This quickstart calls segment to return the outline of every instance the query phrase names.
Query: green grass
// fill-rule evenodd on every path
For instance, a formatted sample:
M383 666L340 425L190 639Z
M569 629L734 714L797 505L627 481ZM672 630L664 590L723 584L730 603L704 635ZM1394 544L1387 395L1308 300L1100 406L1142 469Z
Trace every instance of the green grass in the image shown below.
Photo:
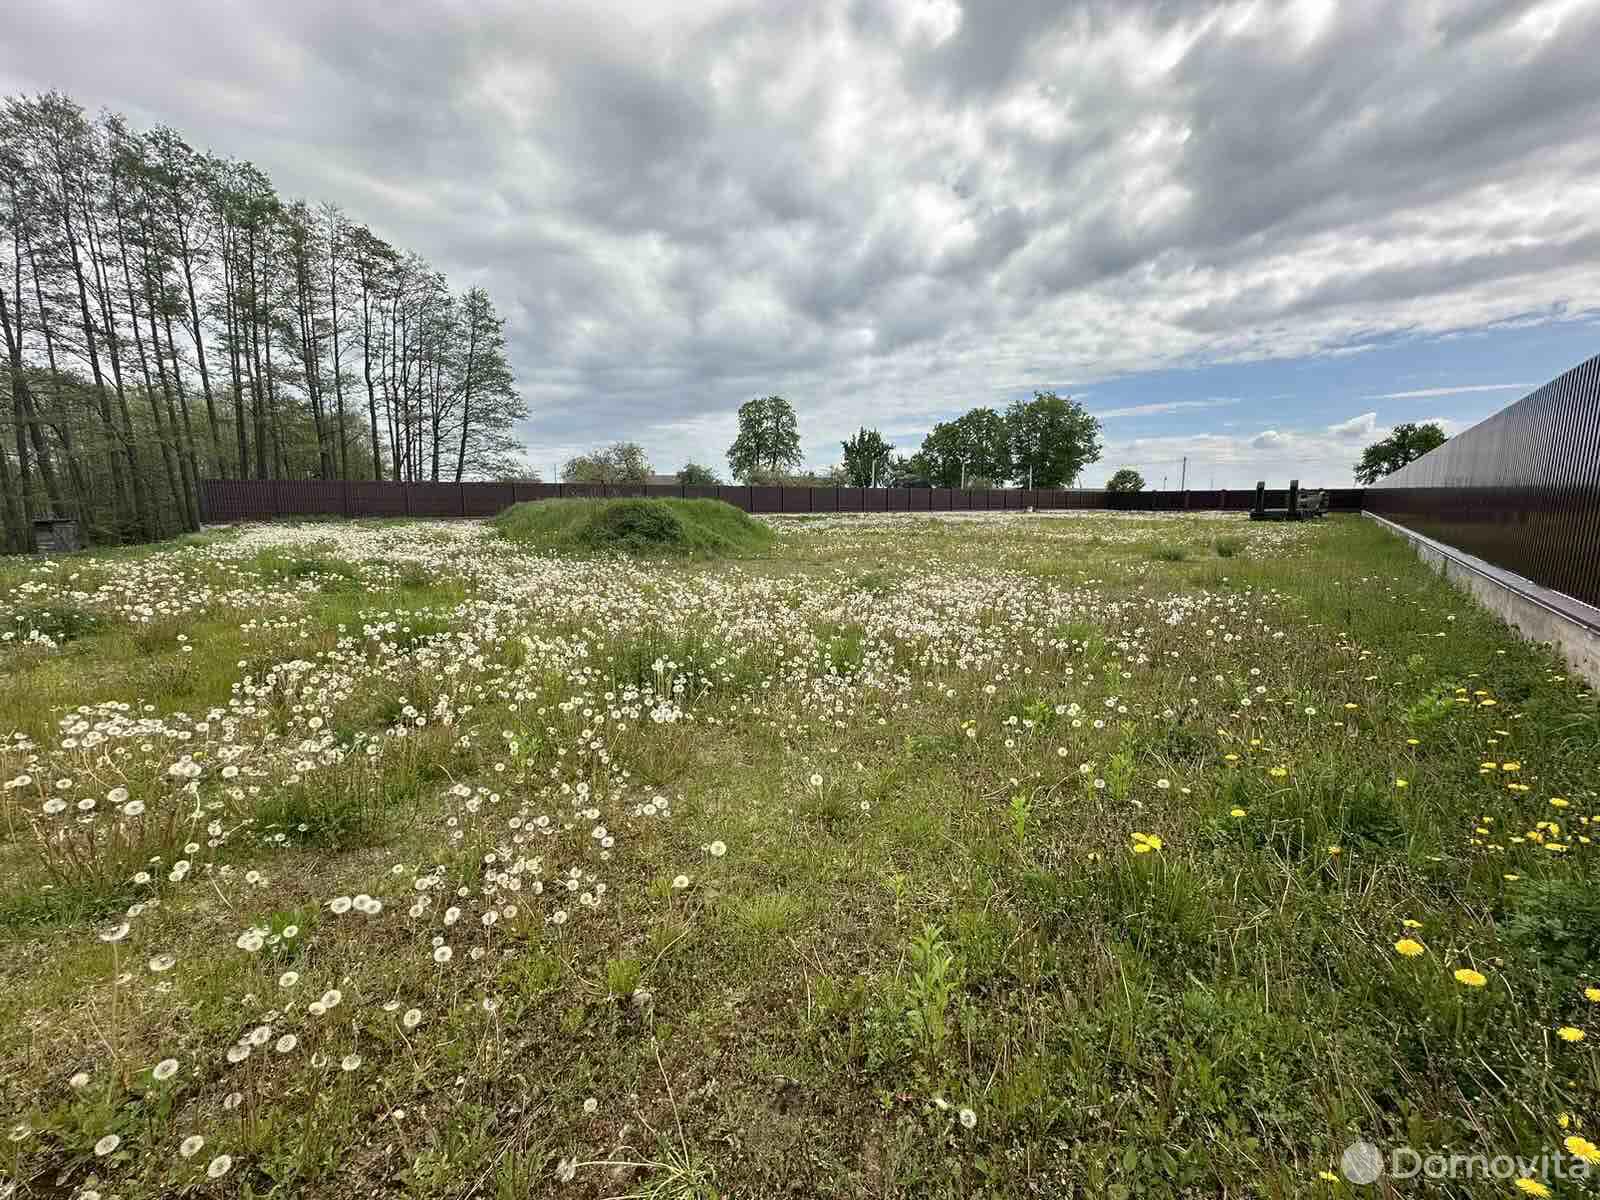
M0 625L52 630L56 646L0 646L0 745L25 735L1 760L0 867L0 1127L0 1183L23 1195L602 1196L1354 1196L1321 1178L1356 1138L1433 1153L1541 1155L1600 1120L1600 906L1600 704L1547 651L1519 640L1369 522L1255 524L1200 515L849 519L784 523L725 563L648 547L623 558L577 539L596 508L543 502L500 518L538 524L525 541L466 526L332 524L73 559L74 588L36 562L0 574ZM148 808L122 824L106 815L118 785ZM44 810L54 796L95 800L100 819ZM227 1050L261 1024L273 1032L240 1063ZM77 718L104 729L104 743L65 745ZM201 766L191 784L169 770L186 755ZM1438 1195L1516 1195L1454 1183ZM223 1152L232 1170L214 1183L203 1172ZM381 913L329 904L366 895ZM126 917L125 940L95 936Z
M769 551L773 535L766 525L723 501L704 499L559 499L516 504L492 521L506 538L544 552L702 558L749 557Z

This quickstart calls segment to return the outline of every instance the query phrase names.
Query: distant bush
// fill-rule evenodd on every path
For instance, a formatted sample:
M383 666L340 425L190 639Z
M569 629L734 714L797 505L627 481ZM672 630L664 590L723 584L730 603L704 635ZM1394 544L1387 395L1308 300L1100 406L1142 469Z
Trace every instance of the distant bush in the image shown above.
M1246 545L1244 538L1236 536L1222 536L1215 539L1214 548L1218 557L1229 558L1236 556Z
M639 556L707 558L744 556L765 552L773 538L769 528L737 508L720 501L701 499L555 499L515 504L492 521L505 537L535 548L560 553L617 553Z
M1150 552L1149 557L1155 561L1182 562L1188 558L1188 551L1184 546L1165 544L1154 547Z

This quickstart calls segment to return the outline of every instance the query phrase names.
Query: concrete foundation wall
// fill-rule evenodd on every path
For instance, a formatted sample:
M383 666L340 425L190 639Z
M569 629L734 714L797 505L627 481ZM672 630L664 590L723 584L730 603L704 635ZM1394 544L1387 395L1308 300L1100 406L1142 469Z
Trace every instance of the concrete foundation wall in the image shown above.
M1421 558L1530 640L1550 645L1578 675L1600 691L1600 610L1401 526L1369 512L1366 516L1409 541Z

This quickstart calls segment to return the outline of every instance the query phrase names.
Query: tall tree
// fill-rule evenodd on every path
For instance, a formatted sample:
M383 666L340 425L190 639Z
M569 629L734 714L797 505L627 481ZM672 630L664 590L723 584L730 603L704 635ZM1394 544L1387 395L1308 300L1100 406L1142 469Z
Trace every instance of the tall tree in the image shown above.
M1387 437L1365 448L1362 458L1353 468L1354 477L1361 484L1369 486L1441 445L1448 439L1440 424L1430 422L1421 424L1403 423L1395 426Z
M562 481L573 483L618 484L639 484L647 482L653 470L642 447L632 442L617 442L607 447L574 457L563 465Z
M91 542L147 538L198 525L203 480L218 476L434 479L509 478L523 471L515 429L526 413L508 359L504 322L481 287L454 294L444 276L418 256L395 249L333 206L280 198L267 175L249 163L196 152L171 128L138 133L114 112L92 121L65 95L7 97L0 107L0 343L5 357L0 430L0 545L16 550L31 541L30 518L41 513L75 516Z
M939 422L923 441L914 470L934 486L949 488L991 486L1006 479L1010 473L1008 439L1005 421L997 411L979 406L950 422Z
M676 474L677 482L682 485L691 486L714 486L722 482L711 467L689 461Z
M1032 402L1015 401L1006 413L1006 427L1010 456L1010 473L1020 484L1037 488L1057 488L1070 486L1086 466L1099 460L1101 450L1099 422L1076 401L1058 396L1052 392L1035 392Z
M727 453L728 464L735 479L748 480L761 470L770 473L798 467L802 461L795 413L789 402L779 395L754 398L741 406L738 412L739 430Z
M876 429L867 430L863 425L856 434L841 443L843 454L843 474L850 487L869 487L887 480L895 449Z

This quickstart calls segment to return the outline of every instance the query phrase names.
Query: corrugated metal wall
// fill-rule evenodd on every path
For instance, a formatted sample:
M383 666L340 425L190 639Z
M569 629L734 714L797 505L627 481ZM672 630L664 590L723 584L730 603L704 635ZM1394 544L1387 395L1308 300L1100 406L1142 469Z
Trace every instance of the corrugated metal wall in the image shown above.
M1600 359L1597 355L1366 490L1364 508L1392 521L1592 605L1600 606Z
M527 483L408 483L361 481L204 480L201 485L204 512L207 523L308 516L383 517L488 517L517 502L562 497L645 496L719 499L752 513L919 512L923 511L1109 509L1132 511L1247 510L1253 502L1254 491L1149 491L1125 494L1073 489L1002 489L978 490L809 486L720 486L539 484ZM1337 511L1360 511L1362 493L1356 489L1330 490L1330 505ZM1287 492L1268 491L1267 504L1284 506Z

